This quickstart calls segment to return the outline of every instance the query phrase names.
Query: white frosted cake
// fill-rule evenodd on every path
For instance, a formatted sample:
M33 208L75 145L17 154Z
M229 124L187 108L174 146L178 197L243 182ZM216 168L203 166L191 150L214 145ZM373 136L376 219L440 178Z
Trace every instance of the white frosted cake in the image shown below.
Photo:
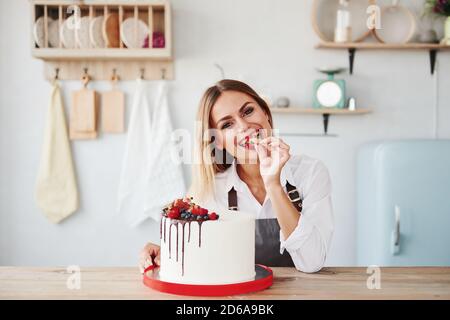
M189 199L175 201L164 210L160 225L161 253L160 279L167 282L187 284L226 284L243 282L253 280L255 276L255 221L253 215L240 212L225 210L218 215L214 212L210 213L205 209L191 203Z

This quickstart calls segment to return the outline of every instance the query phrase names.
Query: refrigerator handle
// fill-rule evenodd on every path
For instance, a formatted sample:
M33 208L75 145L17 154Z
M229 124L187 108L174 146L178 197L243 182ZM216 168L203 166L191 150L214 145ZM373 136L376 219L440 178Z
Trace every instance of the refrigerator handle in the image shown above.
M392 255L396 255L399 253L400 249L400 209L398 205L395 205L394 209L395 215L395 223L391 238L391 251Z

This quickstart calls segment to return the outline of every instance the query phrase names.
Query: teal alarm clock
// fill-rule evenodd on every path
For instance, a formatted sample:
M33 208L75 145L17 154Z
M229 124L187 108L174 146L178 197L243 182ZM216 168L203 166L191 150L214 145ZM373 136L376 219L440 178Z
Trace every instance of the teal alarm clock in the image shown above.
M339 68L331 69L323 68L317 70L328 75L327 79L315 80L313 86L313 108L345 108L346 96L346 87L344 79L335 79L334 75L341 72L345 70L344 68Z

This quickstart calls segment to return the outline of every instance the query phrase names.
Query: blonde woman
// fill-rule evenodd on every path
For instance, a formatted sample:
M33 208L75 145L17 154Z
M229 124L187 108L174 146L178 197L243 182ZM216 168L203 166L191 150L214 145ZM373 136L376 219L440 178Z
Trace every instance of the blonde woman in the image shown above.
M208 208L226 208L255 214L257 219L255 241L256 263L272 266L292 266L301 271L310 273L319 271L323 267L330 245L334 227L331 198L331 184L328 171L322 162L305 155L291 155L289 145L279 138L275 137L272 116L267 103L251 88L243 82L225 79L207 89L201 100L197 116L198 122L196 160L192 167L192 184L188 195L194 197L194 201ZM159 265L159 246L149 243L144 248L141 254L140 266L142 270L154 261Z

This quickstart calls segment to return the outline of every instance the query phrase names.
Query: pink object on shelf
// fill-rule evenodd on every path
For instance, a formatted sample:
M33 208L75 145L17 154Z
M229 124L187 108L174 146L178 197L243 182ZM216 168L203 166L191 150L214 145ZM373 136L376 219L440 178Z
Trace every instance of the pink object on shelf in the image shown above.
M165 38L163 33L161 32L153 32L152 43L152 48L164 48L165 46ZM149 37L147 36L144 41L143 48L149 48Z

